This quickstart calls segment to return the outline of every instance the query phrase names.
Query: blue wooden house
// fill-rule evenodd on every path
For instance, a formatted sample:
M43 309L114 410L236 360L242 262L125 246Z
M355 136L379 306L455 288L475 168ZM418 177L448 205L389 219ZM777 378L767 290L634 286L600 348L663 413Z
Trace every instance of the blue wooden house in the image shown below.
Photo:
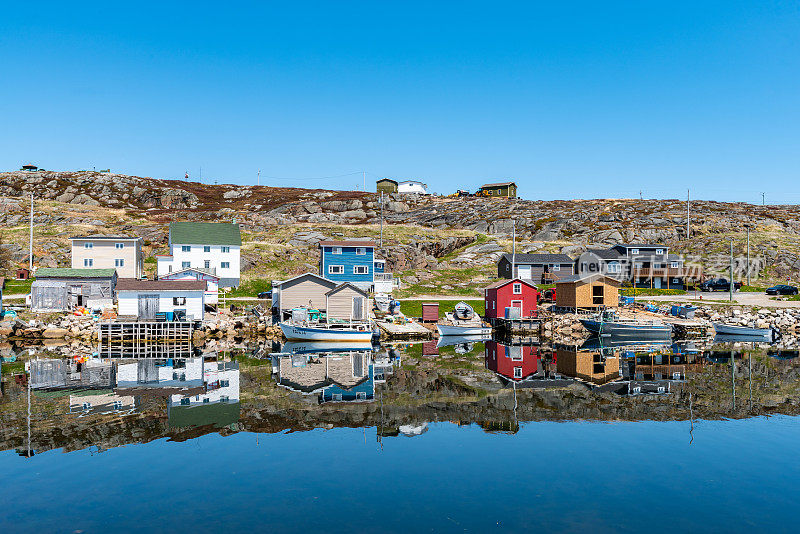
M326 279L339 283L348 282L366 291L371 291L375 278L376 265L375 252L375 243L367 240L354 241L319 241L320 255L319 274ZM383 264L379 269L383 272Z

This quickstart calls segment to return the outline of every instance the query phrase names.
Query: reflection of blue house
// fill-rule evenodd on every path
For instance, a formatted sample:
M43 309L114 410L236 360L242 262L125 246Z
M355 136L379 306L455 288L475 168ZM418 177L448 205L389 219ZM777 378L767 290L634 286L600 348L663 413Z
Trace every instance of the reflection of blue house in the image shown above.
M319 394L319 399L320 403L329 402L366 401L373 401L375 388L374 383L374 370L373 365L369 365L368 376L363 380L352 386L348 387L335 383L322 389Z
M374 280L377 264L381 263L379 272L382 273L384 268L381 259L376 262L374 253L375 247L374 242L365 240L359 241L321 241L319 245L321 253L320 258L320 275L327 279L338 283L349 282L363 290L367 291L371 290Z

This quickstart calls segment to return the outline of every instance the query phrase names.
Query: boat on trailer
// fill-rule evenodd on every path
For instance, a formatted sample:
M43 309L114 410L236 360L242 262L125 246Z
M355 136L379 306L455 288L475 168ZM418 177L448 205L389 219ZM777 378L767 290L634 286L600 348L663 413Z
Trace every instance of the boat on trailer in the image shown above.
M327 325L323 324L309 325L301 325L283 322L279 324L284 335L288 340L307 341L326 341L349 342L367 342L371 341L375 333L370 323L364 323L341 325Z

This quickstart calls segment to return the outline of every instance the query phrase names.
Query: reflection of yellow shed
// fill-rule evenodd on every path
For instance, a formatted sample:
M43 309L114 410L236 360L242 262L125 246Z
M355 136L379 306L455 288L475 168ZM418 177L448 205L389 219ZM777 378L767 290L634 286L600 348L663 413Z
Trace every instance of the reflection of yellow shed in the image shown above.
M598 351L580 351L575 348L565 348L556 349L556 361L557 371L564 375L585 380L600 385L615 380L619 378L619 359L615 356L604 356Z
M617 307L619 303L619 294L620 282L613 278L597 274L586 276L577 275L565 277L556 281L556 305L563 308L584 309L596 309L602 307Z

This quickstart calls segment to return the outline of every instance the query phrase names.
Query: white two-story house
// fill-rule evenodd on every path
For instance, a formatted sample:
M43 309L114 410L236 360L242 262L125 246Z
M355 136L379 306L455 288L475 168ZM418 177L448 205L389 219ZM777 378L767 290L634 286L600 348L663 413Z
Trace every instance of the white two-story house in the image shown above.
M219 277L219 287L237 287L240 282L240 264L241 236L238 224L230 223L181 222L172 222L169 229L169 246L170 254L157 256L157 271L159 278L174 272L190 268L201 269Z

